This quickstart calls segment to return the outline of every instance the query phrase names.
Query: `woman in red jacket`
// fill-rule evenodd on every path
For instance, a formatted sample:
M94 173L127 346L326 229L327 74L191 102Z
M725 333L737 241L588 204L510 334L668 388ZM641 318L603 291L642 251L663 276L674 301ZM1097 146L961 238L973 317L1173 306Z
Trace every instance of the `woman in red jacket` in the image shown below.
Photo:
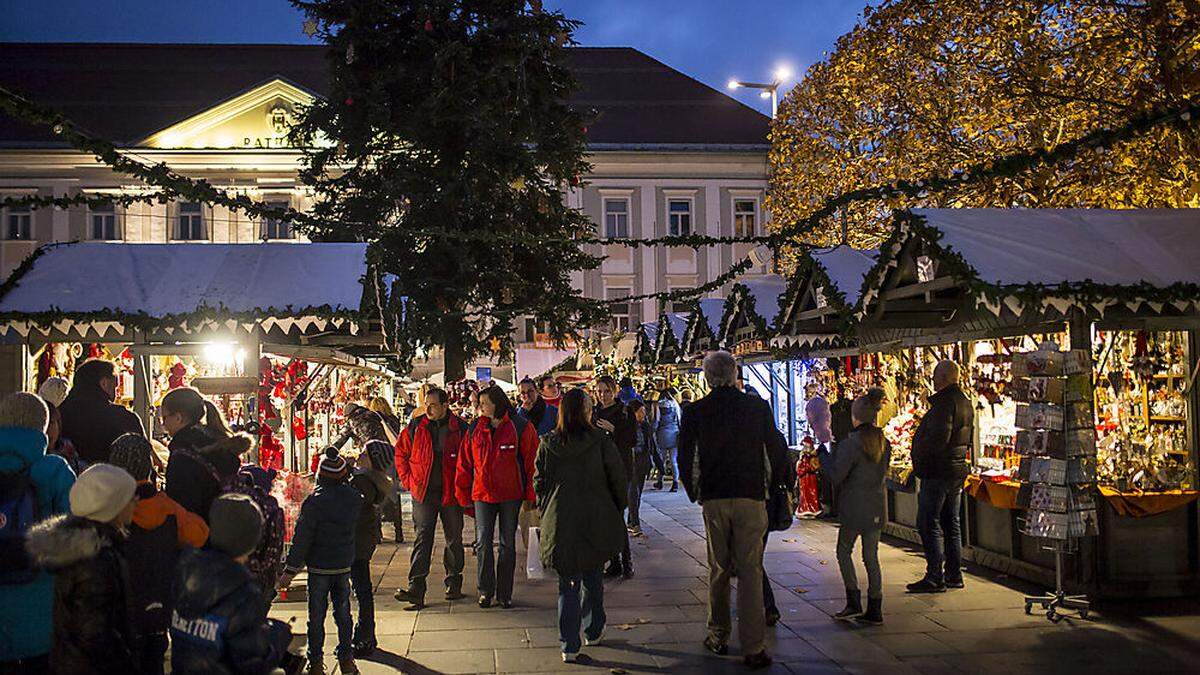
M511 608L516 555L515 538L522 501L531 509L536 498L532 479L538 442L537 429L515 413L507 396L497 387L490 387L479 394L479 416L471 425L464 439L455 480L456 497L463 507L474 506L477 531L476 548L478 575L479 606L486 608L492 605L493 597L504 609ZM493 544L497 517L500 523L499 554L493 555Z

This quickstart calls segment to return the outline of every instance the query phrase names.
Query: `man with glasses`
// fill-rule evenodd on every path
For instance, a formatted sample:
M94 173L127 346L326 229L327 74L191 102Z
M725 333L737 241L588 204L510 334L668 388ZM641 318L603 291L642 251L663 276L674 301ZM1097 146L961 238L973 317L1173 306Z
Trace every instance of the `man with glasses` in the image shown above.
M526 378L519 383L520 406L516 409L518 413L535 427L540 438L555 429L557 422L558 410L556 406L548 404L543 397L539 394L538 387L532 379Z

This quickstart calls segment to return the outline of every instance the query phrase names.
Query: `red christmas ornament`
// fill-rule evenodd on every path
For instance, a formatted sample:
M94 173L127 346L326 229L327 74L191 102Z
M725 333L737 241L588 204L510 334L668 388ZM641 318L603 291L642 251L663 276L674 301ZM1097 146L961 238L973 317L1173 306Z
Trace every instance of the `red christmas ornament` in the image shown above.
M569 184L574 187L580 185L580 179L578 175L572 176L569 180Z
M424 24L424 32L428 33L432 32L434 27L432 20L427 19Z
M354 103L354 99L351 97L347 97L343 103L347 106L352 106Z
M184 380L187 370L185 365L181 361L177 361L171 367L168 373L168 388L172 390L186 386Z

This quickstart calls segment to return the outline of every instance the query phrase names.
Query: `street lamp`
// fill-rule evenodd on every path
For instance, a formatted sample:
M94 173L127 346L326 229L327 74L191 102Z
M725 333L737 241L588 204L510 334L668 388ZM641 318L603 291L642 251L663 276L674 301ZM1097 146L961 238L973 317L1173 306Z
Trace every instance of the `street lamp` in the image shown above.
M771 100L771 115L773 119L776 115L778 103L778 90L782 83L791 77L790 69L785 66L780 66L773 75L773 81L769 83L759 83L739 80L735 78L730 80L727 85L730 90L735 90L739 88L758 89L762 98Z

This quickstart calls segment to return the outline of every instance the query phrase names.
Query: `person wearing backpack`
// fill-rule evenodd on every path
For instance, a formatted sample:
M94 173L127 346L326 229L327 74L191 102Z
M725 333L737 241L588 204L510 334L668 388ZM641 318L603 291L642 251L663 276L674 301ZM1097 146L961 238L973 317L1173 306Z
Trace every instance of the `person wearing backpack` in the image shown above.
M171 620L172 674L231 675L235 674L264 675L274 672L291 658L286 651L291 639L291 629L287 624L267 617L267 606L259 600L264 594L245 565L261 536L263 519L254 501L244 494L226 494L215 500L209 515L211 527L209 548L184 553L177 568L176 592Z
M152 466L152 451L149 441L137 434L125 434L114 441L110 453L110 463L128 472L137 482L137 504L127 537L120 547L127 561L131 578L138 581L131 588L130 603L134 611L133 624L138 642L142 675L162 673L168 644L175 566L181 549L202 547L208 538L209 527L201 517L186 510L157 487L157 479Z
M160 414L163 428L170 437L165 492L186 509L207 519L212 502L220 494L228 490L240 465L239 455L248 449L249 442L235 441L231 445L218 443L233 436L216 406L194 389L182 387L169 391L161 401Z
M30 529L26 547L33 561L54 574L53 637L50 659L50 672L65 674L127 675L140 672L131 603L132 585L126 558L120 548L136 507L136 481L124 470L107 463L96 463L81 474L69 492L70 515L61 515L42 521Z
M29 530L37 521L69 512L69 491L77 478L62 457L46 454L47 438L45 433L49 417L47 406L39 397L26 393L14 393L0 400L0 515L4 519L0 529L0 613L0 672L44 672L48 667L51 648L54 582L53 576L36 568L25 552L25 540Z
M478 605L483 608L491 607L494 598L503 609L511 608L516 558L515 538L522 504L531 509L536 499L532 478L538 442L537 430L533 425L516 414L509 400L499 387L483 389L479 396L479 417L471 424L459 454L455 485L457 501L465 507L474 505L477 528L476 553L478 564ZM497 518L500 523L499 554L492 553Z
M302 504L284 571L279 583L281 588L287 588L300 570L308 568L308 671L310 675L324 675L323 649L325 638L325 618L331 603L338 636L336 655L340 673L357 673L353 650L353 622L350 609L350 574L355 555L355 526L364 501L362 495L348 483L349 463L332 447L326 449L320 463L316 488Z
M231 492L248 496L258 508L262 517L262 531L256 547L248 555L244 564L263 593L264 606L269 607L275 595L278 580L283 570L283 558L285 531L285 521L283 509L271 492L276 473L274 469L265 469L253 464L245 464L238 470Z

